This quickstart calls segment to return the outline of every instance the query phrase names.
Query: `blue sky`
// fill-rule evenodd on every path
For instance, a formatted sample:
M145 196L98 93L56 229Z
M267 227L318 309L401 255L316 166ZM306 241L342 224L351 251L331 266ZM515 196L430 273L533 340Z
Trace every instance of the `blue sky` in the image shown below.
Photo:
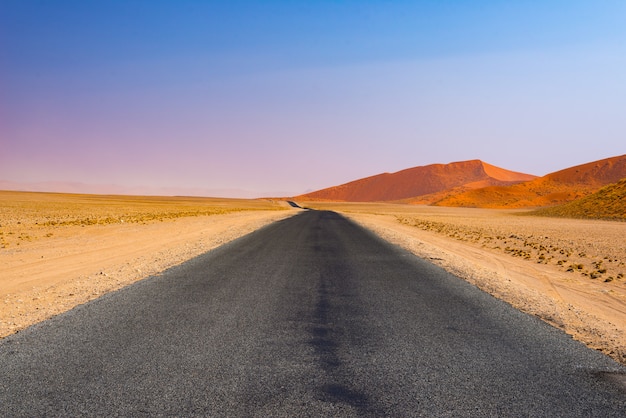
M618 1L71 1L4 0L0 2L0 179L19 182L68 181L125 186L246 190L257 193L300 193L387 171L395 171L414 166L478 158L504 168L541 175L574 165L626 153L626 2Z

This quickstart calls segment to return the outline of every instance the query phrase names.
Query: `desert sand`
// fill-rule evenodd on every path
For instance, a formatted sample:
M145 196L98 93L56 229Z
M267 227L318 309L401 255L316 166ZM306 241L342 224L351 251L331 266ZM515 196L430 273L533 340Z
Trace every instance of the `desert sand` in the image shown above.
M0 336L5 336L109 292L150 276L277 220L300 213L283 202L177 198L173 199L14 193L0 192ZM386 204L316 203L307 202L305 206L338 211L375 232L383 238L435 263L521 310L538 317L621 362L626 364L626 222L572 220L527 216L520 210L470 209Z
M464 191L456 191L445 196L437 196L437 200L424 201L424 197L410 200L414 203L433 203L439 206L497 208L502 209L525 208L532 208L559 205L576 200L593 193L602 187L615 183L626 177L626 155L622 155L575 166L554 172L533 180L507 186L493 186Z
M618 361L626 364L626 241L626 222L548 218L525 215L526 210L475 209L383 204L335 203L306 203L308 207L336 210L373 231L383 238L427 259L500 299L559 328L590 347L601 351Z

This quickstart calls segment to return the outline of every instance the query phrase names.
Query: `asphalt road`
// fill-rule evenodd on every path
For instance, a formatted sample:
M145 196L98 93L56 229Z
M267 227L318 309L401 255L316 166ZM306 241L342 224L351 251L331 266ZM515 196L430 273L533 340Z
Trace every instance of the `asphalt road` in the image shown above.
M34 416L396 416L576 416L625 416L626 390L617 380L623 379L624 368L529 315L525 315L432 265L390 245L333 212L307 211L276 223L156 276L104 297L0 341L0 417Z

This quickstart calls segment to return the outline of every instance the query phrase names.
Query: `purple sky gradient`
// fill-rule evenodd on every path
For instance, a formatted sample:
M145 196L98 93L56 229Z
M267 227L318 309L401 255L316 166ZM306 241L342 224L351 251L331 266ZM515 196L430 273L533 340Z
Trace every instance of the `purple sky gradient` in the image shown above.
M155 190L221 190L234 195L297 194L372 175L422 165L478 158L503 168L540 175L574 165L626 153L626 3L619 1L513 1L343 1L298 2L276 1L181 2L157 1L104 2L12 0L0 3L0 180L25 183L70 182Z

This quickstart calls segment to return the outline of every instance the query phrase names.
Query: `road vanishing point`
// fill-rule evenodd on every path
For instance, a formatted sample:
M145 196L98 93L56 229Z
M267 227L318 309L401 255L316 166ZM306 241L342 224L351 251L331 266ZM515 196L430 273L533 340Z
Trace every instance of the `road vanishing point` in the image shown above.
M443 417L564 416L625 417L626 409L625 368L532 316L524 314L432 264L386 242L335 212L304 210L299 214L275 223L157 275L83 305L0 341L0 417L77 416L156 417L160 416L253 417Z

